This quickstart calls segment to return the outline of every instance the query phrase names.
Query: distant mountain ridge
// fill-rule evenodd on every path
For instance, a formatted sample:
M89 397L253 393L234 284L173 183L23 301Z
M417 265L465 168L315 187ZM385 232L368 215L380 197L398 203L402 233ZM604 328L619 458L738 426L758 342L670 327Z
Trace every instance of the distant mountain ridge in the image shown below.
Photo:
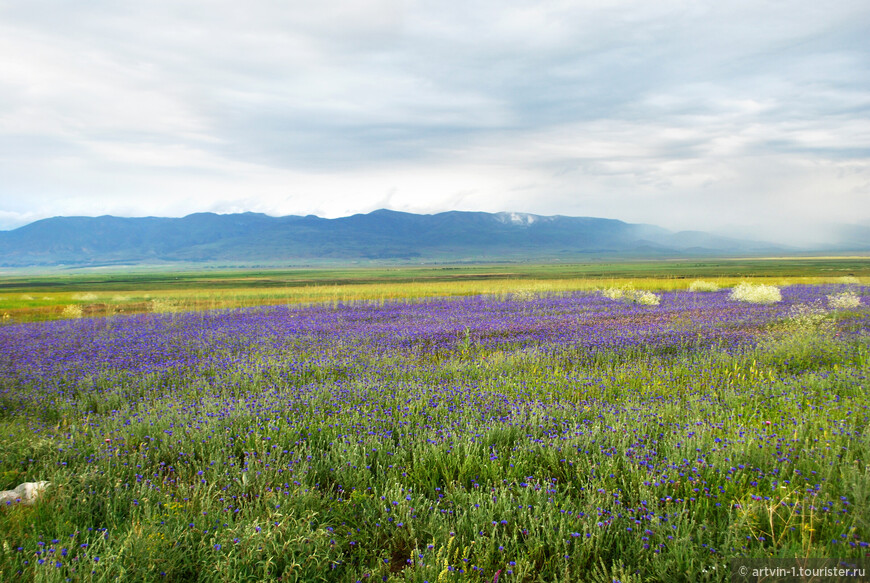
M650 257L769 253L784 249L772 244L726 238L697 231L672 232L652 225L626 223L615 219L536 215L523 213L447 212L423 215L381 209L374 212L327 220L313 215L276 217L255 213L228 214L198 213L179 218L66 217L46 218L10 231L0 231L0 267L73 266L222 262L243 264L247 263L296 264L314 261L488 261L531 259L567 259L593 255Z

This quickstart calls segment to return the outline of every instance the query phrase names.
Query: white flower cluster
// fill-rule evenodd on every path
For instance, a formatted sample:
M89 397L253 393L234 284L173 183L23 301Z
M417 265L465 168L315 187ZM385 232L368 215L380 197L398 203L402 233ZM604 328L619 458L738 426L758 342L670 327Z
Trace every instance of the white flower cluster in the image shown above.
M770 285L742 283L733 289L729 297L733 301L763 304L770 304L778 302L782 300L780 289L778 287Z
M631 300L632 301L639 304L646 305L655 306L660 304L661 300L660 296L657 295L649 291L635 291Z
M820 331L833 331L833 322L827 318L828 313L819 301L813 304L799 304L791 307L788 313L794 333L810 333Z
M855 308L861 306L861 299L855 292L851 291L840 293L827 296L828 304L830 308L835 309Z
M692 292L714 292L719 290L719 287L716 283L703 280L694 280L690 285L688 289Z
M661 297L649 291L641 290L636 290L630 286L626 287L620 287L608 288L602 291L603 296L615 301L625 301L630 303L634 303L651 306L656 306L660 304Z
M605 288L607 289L602 290L602 295L607 298L612 300L617 301L623 298L625 294L626 290L625 288L617 287Z

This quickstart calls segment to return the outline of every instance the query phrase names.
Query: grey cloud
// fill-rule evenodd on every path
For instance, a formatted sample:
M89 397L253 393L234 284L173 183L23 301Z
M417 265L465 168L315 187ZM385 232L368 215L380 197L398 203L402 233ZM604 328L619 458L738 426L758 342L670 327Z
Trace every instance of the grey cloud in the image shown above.
M313 207L295 185L306 184L314 198L335 197L328 209L365 210L398 187L390 204L445 211L450 205L477 205L480 209L600 215L673 225L722 223L721 198L754 193L740 203L760 216L791 185L788 168L802 175L805 161L821 161L828 189L853 201L852 215L870 215L855 177L838 177L837 163L854 161L866 172L870 134L866 123L870 100L870 48L864 39L870 18L867 2L590 2L401 2L390 0L328 2L83 1L34 0L0 5L0 174L0 210L10 209L16 196L51 201L65 191L98 207L143 209L146 213L255 206L249 188L264 188L260 210L303 212ZM412 203L414 173L445 181L441 196L421 181L415 189L429 197ZM759 156L777 160L770 177L747 161ZM344 193L352 175L365 183L364 194ZM160 190L146 204L130 200L151 188ZM794 216L806 217L813 205L794 202ZM221 188L212 204L205 189ZM336 187L320 180L334 175Z

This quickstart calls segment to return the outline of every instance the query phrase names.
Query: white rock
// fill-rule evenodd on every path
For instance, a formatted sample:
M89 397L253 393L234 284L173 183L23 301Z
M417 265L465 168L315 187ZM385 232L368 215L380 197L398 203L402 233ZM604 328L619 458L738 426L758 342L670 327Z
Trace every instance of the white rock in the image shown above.
M0 491L0 504L5 505L19 503L25 505L32 505L50 484L50 482L44 481L38 482L26 482L21 484L12 490Z

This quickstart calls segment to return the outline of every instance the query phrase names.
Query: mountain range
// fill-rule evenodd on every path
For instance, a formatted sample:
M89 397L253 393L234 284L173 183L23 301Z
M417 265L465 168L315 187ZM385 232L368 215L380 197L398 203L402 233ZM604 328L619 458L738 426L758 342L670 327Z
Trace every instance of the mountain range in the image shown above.
M65 217L46 218L10 231L0 231L0 267L129 265L195 263L294 265L328 262L348 263L380 261L413 263L445 261L462 262L529 260L566 260L596 257L667 257L773 253L786 249L774 244L723 237L698 231L673 232L656 226L589 217L545 216L520 213L448 212L424 215L385 210L328 220L313 215L276 217L255 213L228 214L198 213L179 218ZM866 230L852 234L858 245L870 249L870 239Z

